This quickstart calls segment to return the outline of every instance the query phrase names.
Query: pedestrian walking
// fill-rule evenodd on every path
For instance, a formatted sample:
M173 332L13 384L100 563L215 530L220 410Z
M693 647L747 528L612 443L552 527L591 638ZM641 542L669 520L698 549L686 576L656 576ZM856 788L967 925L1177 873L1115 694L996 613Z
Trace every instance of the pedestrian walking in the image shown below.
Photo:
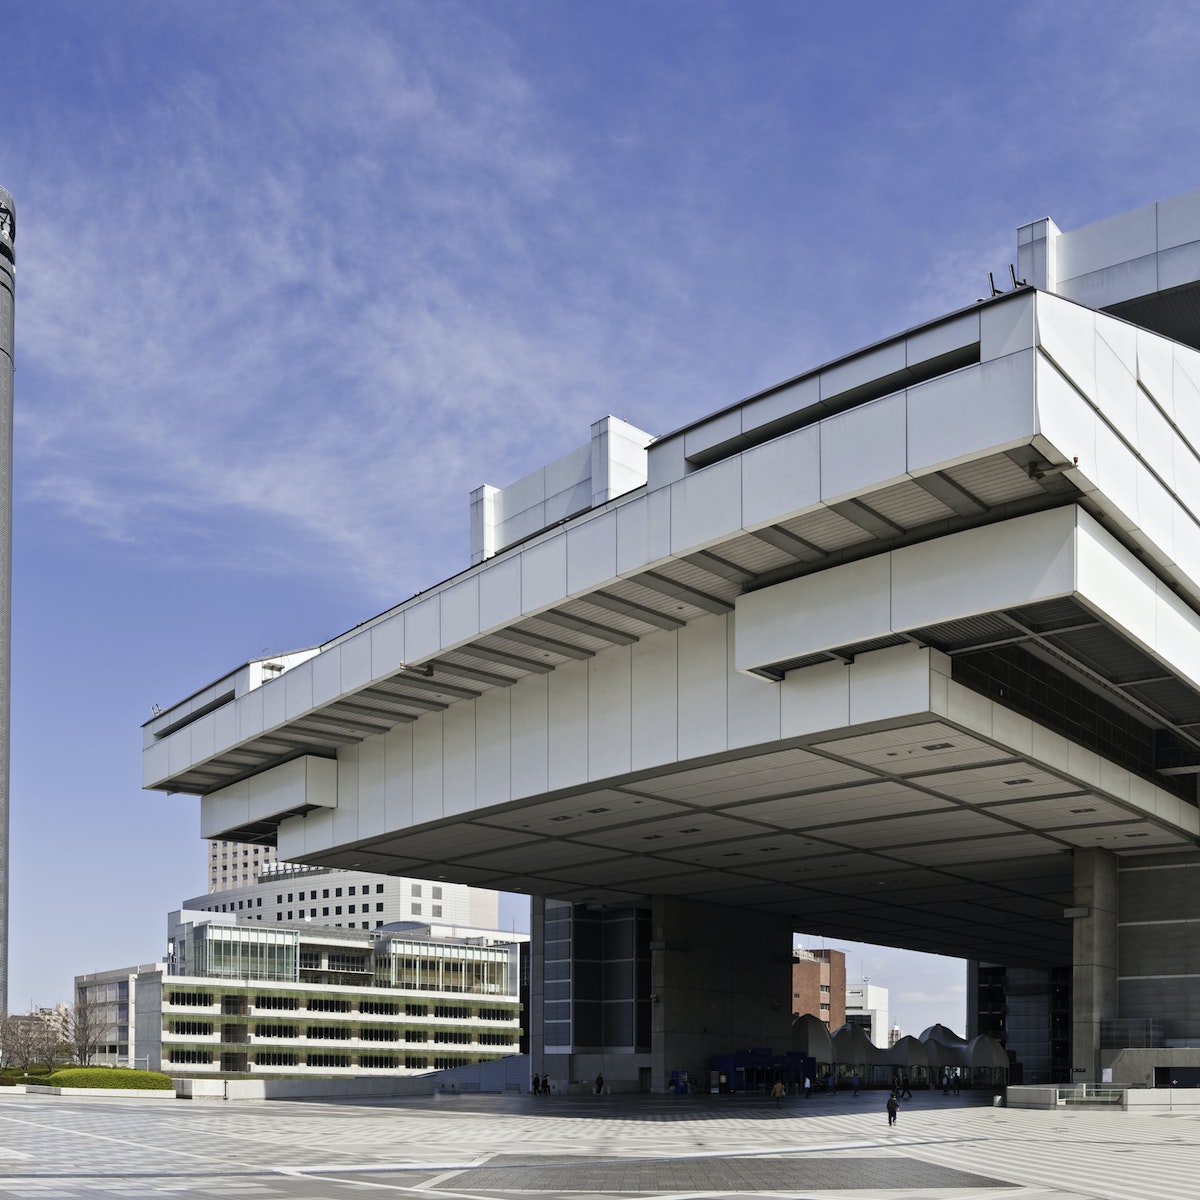
M541 1090L541 1080L539 1074L533 1073L531 1086L532 1094L539 1095Z
M777 1109L781 1107L782 1101L785 1094L785 1089L782 1080L777 1080L774 1085L771 1094L775 1100Z
M902 1087L899 1092L899 1099L913 1099L909 1077L906 1073L902 1078Z
M891 1126L895 1125L899 1106L899 1101L894 1090L890 1095L886 1105L888 1117L888 1125Z
M595 1080L595 1095L603 1095L604 1085L604 1081L602 1073L598 1073Z
M860 1077L856 1071L852 1078L853 1093L856 1098L859 1093L860 1081Z
M806 1075L804 1079L804 1095L806 1099L811 1098L813 1087L811 1076Z

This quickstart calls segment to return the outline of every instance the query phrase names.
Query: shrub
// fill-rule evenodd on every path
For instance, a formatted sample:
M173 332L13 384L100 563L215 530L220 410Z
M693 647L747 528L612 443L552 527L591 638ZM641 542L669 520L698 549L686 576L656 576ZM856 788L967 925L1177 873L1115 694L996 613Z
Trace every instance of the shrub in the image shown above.
M157 1072L111 1067L75 1067L62 1069L37 1081L50 1086L69 1088L101 1088L155 1090L172 1089L174 1085L170 1077Z

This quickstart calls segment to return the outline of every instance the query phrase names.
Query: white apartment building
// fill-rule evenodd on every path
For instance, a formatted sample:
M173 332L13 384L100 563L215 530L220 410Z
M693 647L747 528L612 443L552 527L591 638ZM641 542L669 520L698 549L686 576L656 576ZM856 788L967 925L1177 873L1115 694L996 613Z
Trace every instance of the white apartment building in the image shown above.
M846 1023L860 1025L876 1046L886 1046L892 1044L889 1039L889 989L864 981L857 984L846 984Z
M432 922L442 925L497 929L499 893L458 884L414 879L349 870L275 863L255 880L185 900L184 909L208 913L229 913L248 920L270 922L307 922L338 928L366 930L402 921Z
M521 1034L520 946L493 932L413 924L390 930L352 930L302 925L262 925L232 915L181 910L168 916L168 953L166 961L77 977L75 989L112 1016L111 1037L93 1061L115 1065L141 1065L175 1074L324 1075L413 1074L518 1054Z
M210 894L253 883L262 871L274 868L279 864L275 847L258 845L218 839L209 839L208 890Z

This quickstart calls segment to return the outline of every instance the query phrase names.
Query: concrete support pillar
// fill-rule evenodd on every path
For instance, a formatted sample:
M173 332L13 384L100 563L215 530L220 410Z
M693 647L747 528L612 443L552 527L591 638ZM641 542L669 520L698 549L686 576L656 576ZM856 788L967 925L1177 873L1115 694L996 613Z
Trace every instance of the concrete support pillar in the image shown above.
M687 1070L690 1078L709 1070L713 1055L760 1047L782 1052L791 1048L791 986L793 921L788 917L686 900L669 895L653 899L651 938L652 1057L651 1090L665 1092L673 1070Z
M1076 849L1074 856L1074 907L1066 914L1074 920L1072 997L1072 1082L1099 1082L1100 1021L1117 1017L1118 926L1119 896L1117 859L1112 853L1097 849Z

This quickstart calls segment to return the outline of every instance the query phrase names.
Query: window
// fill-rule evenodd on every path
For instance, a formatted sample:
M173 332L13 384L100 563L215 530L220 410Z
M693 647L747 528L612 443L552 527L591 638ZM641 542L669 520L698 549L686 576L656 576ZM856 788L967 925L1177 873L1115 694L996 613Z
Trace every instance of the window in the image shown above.
M281 912L277 912L276 917L277 921L282 921L283 917L282 913Z
M322 890L322 898L325 899L329 898L329 890L330 889L326 888Z
M293 912L294 911L290 910L287 913L287 919L292 921L293 917Z
M406 1030L404 1040L408 1043L425 1043L428 1039L428 1035L426 1031L422 1030Z
M349 999L318 998L314 997L308 1000L308 1011L333 1012L351 1012L351 1005Z
M299 1035L298 1026L283 1024L256 1024L254 1028L255 1036L260 1037L294 1039Z
M316 908L311 908L309 912L310 917L316 917L317 913Z
M339 1054L322 1054L310 1053L307 1057L308 1066L327 1067L349 1067L350 1063L349 1055Z
M420 897L422 894L422 884L413 884L411 893L413 897Z
M411 915L421 915L422 906L418 903L413 903L411 906Z
M397 1066L398 1060L398 1056L376 1055L361 1055L359 1062L360 1067L365 1068L393 1069Z
M439 885L432 888L432 898L436 900L438 899L442 899L442 889Z
M445 1031L437 1031L434 1036L435 1042L445 1044L469 1044L473 1038L471 1032Z
M376 884L376 893L379 894L383 893L384 889L384 885L380 883L381 884Z
M384 908L384 904L381 902L376 902L376 912L383 912Z
M322 916L326 917L329 916L330 911L328 906L322 907Z
M255 997L254 1006L261 1009L270 1010L294 1010L299 1008L299 998L292 996L277 996L261 994Z
M356 886L348 886L348 895L353 897L356 893Z
M405 1004L405 1015L410 1016L415 1016L424 1017L428 1015L428 1005L422 1004Z
M194 1036L210 1036L214 1030L213 1022L193 1021L176 1021L171 1023L171 1028L173 1033Z
M310 891L309 896L310 900L315 900L317 897L317 893L315 889Z
M283 900L282 894L278 894L276 897L276 904L282 904Z
M366 1014L393 1016L399 1015L400 1009L398 1003L381 1001L363 1000L360 1004L360 1012Z
M460 1006L440 1005L434 1005L434 1016L439 1018L458 1019L466 1019L471 1015L468 1009Z
M348 913L353 914L356 910L356 905L348 905Z
M432 916L439 919L442 915L442 905L434 904L432 907Z
M299 1062L299 1056L294 1053L259 1050L255 1056L255 1064L261 1066L296 1066Z
M341 888L335 888L335 897L341 897L343 893Z
M393 1028L380 1028L364 1027L359 1032L360 1041L393 1042L398 1040L398 1032Z
M262 898L258 896L256 906L261 908L263 903Z
M335 911L335 915L342 915L342 906L335 906L334 913Z
M406 1069L428 1069L428 1058L425 1056L416 1056L406 1055L404 1060Z
M212 1059L211 1051L205 1050L191 1050L172 1047L169 1052L168 1060L173 1063L211 1063Z
M307 1030L308 1037L316 1039L337 1040L347 1040L350 1036L350 1031L348 1027L332 1026L316 1026L310 1025Z

